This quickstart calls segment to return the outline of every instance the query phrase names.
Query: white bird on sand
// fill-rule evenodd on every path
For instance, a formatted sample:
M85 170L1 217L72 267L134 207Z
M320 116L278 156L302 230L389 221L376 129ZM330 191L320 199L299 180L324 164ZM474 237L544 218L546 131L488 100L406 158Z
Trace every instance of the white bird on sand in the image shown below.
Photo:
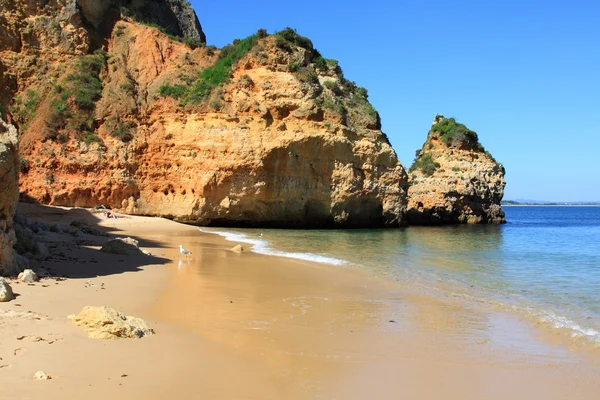
M180 253L187 256L187 255L191 255L192 253L189 251L183 248L183 247L180 243L179 247Z

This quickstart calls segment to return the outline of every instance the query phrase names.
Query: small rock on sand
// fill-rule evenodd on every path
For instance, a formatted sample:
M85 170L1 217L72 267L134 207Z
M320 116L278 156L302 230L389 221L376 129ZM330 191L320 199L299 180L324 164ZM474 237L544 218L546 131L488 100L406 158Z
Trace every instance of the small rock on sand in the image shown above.
M244 249L241 245L237 245L235 246L230 250L237 253L241 253L245 250Z
M11 287L10 286L3 277L0 277L0 302L6 302L10 301L14 299L14 295Z
M141 255L145 254L139 249L139 242L132 238L128 237L126 238L117 238L108 240L101 249L101 251L109 253L117 254L130 255Z
M32 270L30 269L26 269L18 275L18 279L24 282L35 282L39 280L39 278L36 273Z
M39 371L35 373L33 377L34 380L46 380L53 379L43 371Z
M104 306L100 307L96 307L86 306L78 315L71 317L73 323L85 330L90 338L99 339L139 338L154 334L153 330L149 328L145 321L139 318L124 315L113 309Z

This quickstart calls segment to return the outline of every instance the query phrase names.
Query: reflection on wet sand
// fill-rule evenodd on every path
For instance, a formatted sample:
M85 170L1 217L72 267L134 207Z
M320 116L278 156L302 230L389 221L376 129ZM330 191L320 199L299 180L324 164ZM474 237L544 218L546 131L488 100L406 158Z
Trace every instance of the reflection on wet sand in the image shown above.
M368 397L397 398L400 392L411 398L469 399L484 398L562 398L568 392L566 383L573 374L583 374L587 389L600 389L591 379L595 370L578 370L578 359L564 352L562 347L543 344L537 340L529 327L513 317L484 307L467 307L463 302L430 297L404 290L401 286L376 280L362 273L251 253L238 254L229 250L230 246L205 246L200 239L189 237L180 240L195 255L188 260L180 258L172 266L172 271L153 312L161 319L177 324L211 341L227 347L252 361L254 374L268 378L256 382L252 392L260 392L261 387L276 391L279 397L288 399L323 398L363 399ZM506 347L508 336L520 339L517 347Z
M319 381L336 372L342 361L359 361L363 358L353 343L352 334L377 326L380 322L382 301L373 300L374 292L361 283L335 271L311 267L301 262L287 261L284 266L276 262L265 262L268 258L250 253L238 254L225 249L206 249L190 243L184 245L195 254L191 260L179 259L155 311L159 317L180 324L213 341L233 347L246 354L257 356L257 368L266 367L277 380L281 380L301 391L312 390L307 382Z

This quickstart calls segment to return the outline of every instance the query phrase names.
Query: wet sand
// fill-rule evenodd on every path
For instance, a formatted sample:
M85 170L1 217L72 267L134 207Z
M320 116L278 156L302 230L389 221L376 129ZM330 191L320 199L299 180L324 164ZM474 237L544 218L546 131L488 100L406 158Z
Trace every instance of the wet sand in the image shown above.
M140 246L153 256L118 256L97 251L104 238L66 240L62 235L51 260L33 263L67 276L67 280L45 279L32 285L10 281L19 298L8 303L0 303L0 386L5 399L138 398L293 399L395 399L399 398L420 399L595 399L600 389L598 356L590 353L569 351L564 344L542 338L542 332L508 313L449 300L433 299L353 270L245 252L240 254L229 251L236 244L194 228L158 218L132 217L108 220L86 211L24 205L25 214L31 219L64 224L84 219L115 236L131 236L140 240ZM104 341L90 339L66 317L77 313L86 305L105 305L146 320L157 334L147 338ZM31 376L40 369L54 378L48 381L34 381ZM180 243L194 254L182 257L176 248Z

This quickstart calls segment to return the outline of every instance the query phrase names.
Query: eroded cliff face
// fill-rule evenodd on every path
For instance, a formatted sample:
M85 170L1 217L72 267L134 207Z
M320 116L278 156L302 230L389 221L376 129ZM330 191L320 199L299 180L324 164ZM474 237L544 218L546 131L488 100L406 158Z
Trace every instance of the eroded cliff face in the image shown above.
M90 54L98 41L89 38L100 33L81 26L72 18L63 20L64 8L53 13L23 18L22 23L32 32L27 37L19 27L20 46L3 46L0 61L14 81L16 98L7 116L22 128L21 149L23 157L21 187L24 197L47 204L90 207L104 205L132 214L158 215L199 224L324 227L398 226L404 223L407 176L380 127L379 117L367 101L366 91L345 80L340 68L331 60L325 60L304 41L287 36L260 35L242 52L248 42L236 43L223 54L211 48L195 48L173 40L159 30L128 19L117 20L104 38L103 50ZM236 55L224 81L212 87L199 77L202 72L228 62L229 52ZM53 36L46 27L60 25Z
M409 172L409 182L407 216L410 225L432 225L466 223L470 224L487 223L505 223L505 215L499 204L503 196L505 184L503 166L495 161L489 153L485 151L478 141L477 135L452 119L446 119L442 116L436 116L423 148L417 153L417 157Z
M13 247L16 242L16 236L13 224L13 218L15 214L18 198L18 165L17 142L17 132L14 126L7 124L0 118L0 276L12 274L19 272L16 259L17 255Z
M131 18L142 23L158 25L165 33L201 43L206 43L206 38L196 14L188 0L70 0L76 3L84 18L92 24L94 28L102 30L112 26L120 17Z

